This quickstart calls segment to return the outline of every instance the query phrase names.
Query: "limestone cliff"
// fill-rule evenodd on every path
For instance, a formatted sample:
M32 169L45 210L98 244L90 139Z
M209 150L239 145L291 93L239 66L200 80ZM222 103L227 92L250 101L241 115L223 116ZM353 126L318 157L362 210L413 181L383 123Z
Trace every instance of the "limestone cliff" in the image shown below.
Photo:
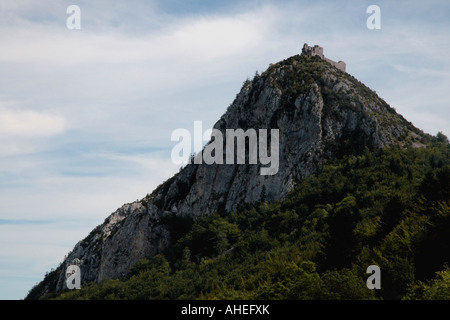
M65 267L75 259L80 259L81 283L123 277L140 258L152 256L163 250L171 240L170 232L163 219L171 215L195 217L213 212L229 212L259 201L264 197L268 202L285 197L296 183L320 170L324 162L351 153L363 152L365 148L374 149L397 144L404 147L421 145L419 141L423 133L408 122L376 94L353 77L319 57L301 54L272 65L264 72L245 82L235 99L214 127L223 132L227 129L279 129L279 169L276 175L260 175L260 164L189 164L143 199L123 206L113 213L85 239L76 244L63 263L57 280L45 291L59 291L65 289Z

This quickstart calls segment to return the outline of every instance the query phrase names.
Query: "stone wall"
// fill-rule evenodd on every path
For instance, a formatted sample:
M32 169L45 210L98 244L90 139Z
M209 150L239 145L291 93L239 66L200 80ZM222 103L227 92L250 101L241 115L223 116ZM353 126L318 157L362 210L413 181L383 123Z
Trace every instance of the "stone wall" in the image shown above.
M310 56L319 56L320 58L325 60L332 65L340 70L344 72L346 72L346 66L345 62L341 61L336 62L332 60L325 57L323 53L323 47L317 45L311 46L309 46L306 42L303 46L302 53L303 54Z

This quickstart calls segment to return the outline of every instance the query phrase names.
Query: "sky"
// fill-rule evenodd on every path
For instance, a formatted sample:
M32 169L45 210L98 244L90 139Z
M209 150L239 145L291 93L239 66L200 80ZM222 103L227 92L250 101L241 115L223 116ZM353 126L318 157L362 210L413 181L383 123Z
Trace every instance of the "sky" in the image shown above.
M371 88L415 126L435 136L438 131L450 136L450 19L450 3L446 1L309 1L216 1L156 0L152 1L0 0L0 299L23 299L31 288L60 263L77 242L85 237L110 214L124 204L140 199L180 169L171 162L170 153L176 142L170 141L171 133L178 128L193 130L194 120L203 121L203 130L211 128L232 102L245 80L266 69L269 65L299 53L304 43L321 45L327 58L346 61L347 72ZM365 11L370 4L380 7L380 29L368 29L366 22L371 15ZM66 12L70 4L80 7L80 29L68 29L67 20L71 21L72 11Z

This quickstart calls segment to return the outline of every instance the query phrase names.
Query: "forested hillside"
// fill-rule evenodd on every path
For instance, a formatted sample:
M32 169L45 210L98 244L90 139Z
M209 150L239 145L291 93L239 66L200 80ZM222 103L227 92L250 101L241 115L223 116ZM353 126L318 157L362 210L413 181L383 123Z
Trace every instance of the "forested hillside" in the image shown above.
M427 142L427 148L392 147L371 152L368 148L325 164L321 172L304 180L282 201L267 203L263 188L260 204L228 213L203 215L194 220L175 216L166 218L162 223L168 227L172 236L171 245L163 252L150 259L141 259L123 280L108 280L84 284L82 289L59 294L53 293L40 298L75 299L450 299L450 186L450 148L447 137L440 133ZM381 268L381 290L369 290L366 286L366 268L373 263Z

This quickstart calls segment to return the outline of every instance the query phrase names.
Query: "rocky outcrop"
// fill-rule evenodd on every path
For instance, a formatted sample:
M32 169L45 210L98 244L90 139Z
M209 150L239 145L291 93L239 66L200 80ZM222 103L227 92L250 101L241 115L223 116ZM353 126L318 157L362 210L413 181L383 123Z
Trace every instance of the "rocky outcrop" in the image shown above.
M317 57L304 55L297 55L269 67L263 74L255 76L253 80L246 81L234 101L213 128L225 133L225 129L279 129L279 169L276 175L260 175L261 164L189 164L143 199L123 206L113 213L85 239L77 244L64 261L63 266L70 264L74 259L79 259L83 283L123 277L140 258L153 256L166 248L171 239L169 230L163 219L170 216L193 217L214 212L229 212L262 200L271 201L285 197L298 182L320 170L325 160L331 160L349 153L363 152L365 148L374 149L394 145L406 146L411 136L418 136L422 134L372 91L354 78ZM65 274L61 271L55 291L63 290L65 284Z

